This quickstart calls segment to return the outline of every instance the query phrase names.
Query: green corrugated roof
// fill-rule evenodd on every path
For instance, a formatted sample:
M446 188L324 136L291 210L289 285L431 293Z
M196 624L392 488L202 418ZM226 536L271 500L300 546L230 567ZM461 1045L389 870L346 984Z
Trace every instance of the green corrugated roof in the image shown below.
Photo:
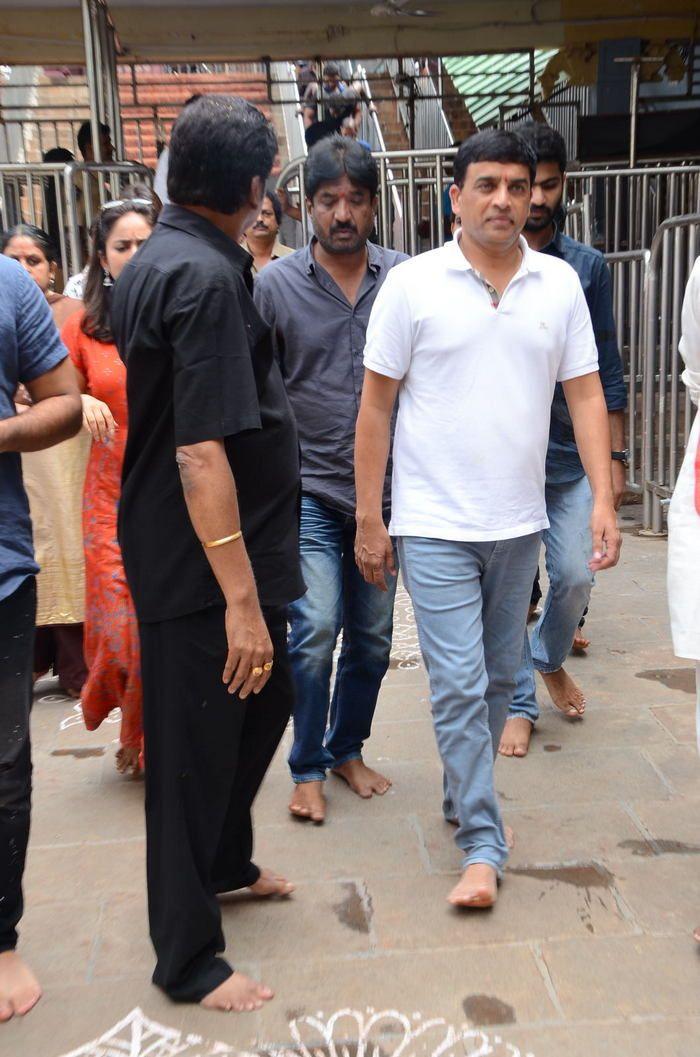
M443 62L457 89L465 99L465 104L478 128L498 123L500 105L514 106L529 102L530 80L530 55L526 52L512 52L475 55L458 58L445 58ZM551 57L555 50L535 50L535 75L537 80Z

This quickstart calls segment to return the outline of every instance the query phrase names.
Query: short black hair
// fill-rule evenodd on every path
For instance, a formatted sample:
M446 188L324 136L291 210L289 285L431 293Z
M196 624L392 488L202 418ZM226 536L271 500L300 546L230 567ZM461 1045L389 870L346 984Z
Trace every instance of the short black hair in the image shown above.
M49 235L42 228L29 224L21 223L12 227L3 233L0 239L0 253L4 253L10 242L16 237L24 237L28 238L37 245L49 262L58 262L58 253L54 243Z
M533 121L529 121L516 126L515 130L533 150L538 162L553 162L557 164L562 174L566 171L568 162L566 142L559 132L547 125Z
M77 138L77 144L82 154L84 155L86 147L92 143L92 128L90 120L86 120L81 125L78 131ZM100 133L103 135L111 135L110 127L106 124L100 122Z
M335 134L325 138L316 143L309 152L305 165L305 187L307 198L312 201L316 193L323 184L340 180L344 174L355 184L368 190L373 198L376 196L379 182L378 168L372 155L355 140Z
M270 173L277 150L277 140L271 125L259 109L244 99L229 95L204 95L182 110L173 127L169 150L167 189L170 200L176 204L204 206L216 212L231 215L244 205L249 195L252 180L258 176L264 184Z
M340 76L340 69L337 63L332 61L329 61L324 65L323 70L323 77L332 76Z
M487 129L473 135L462 143L454 160L454 183L462 188L469 164L485 161L504 163L522 164L529 169L531 183L534 182L537 163L537 158L531 146L519 135L512 131L501 129Z
M264 198L268 200L272 206L275 216L278 227L282 223L283 213L282 206L278 195L272 189L268 189L265 193Z
M42 159L44 163L53 163L64 162L69 163L75 160L73 153L68 149L61 147L55 147L49 149L43 154Z

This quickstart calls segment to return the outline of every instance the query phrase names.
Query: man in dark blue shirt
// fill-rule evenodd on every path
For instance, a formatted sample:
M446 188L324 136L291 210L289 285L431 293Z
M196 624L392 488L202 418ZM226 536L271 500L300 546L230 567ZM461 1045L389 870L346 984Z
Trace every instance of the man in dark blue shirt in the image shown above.
M22 912L22 879L29 832L31 784L31 760L29 734L36 599L35 575L38 570L34 557L29 506L22 482L20 453L48 448L77 433L81 423L81 401L74 372L58 334L48 304L34 281L18 263L0 255L0 1022L28 1012L42 995L38 982L16 952L17 928ZM28 388L33 404L18 415L14 401L20 382Z
M571 420L561 384L557 385L553 402L546 467L546 502L550 526L543 535L550 586L541 616L529 640L526 633L523 662L518 677L516 691L499 749L504 756L526 756L533 727L539 715L536 694L535 669L541 674L554 705L568 718L581 718L585 709L585 696L563 666L591 592L593 578L587 563L591 547L588 526L593 498L575 442ZM556 219L561 211L567 162L565 142L559 133L549 127L532 122L517 129L537 154L538 163L529 216L524 232L530 248L559 257L572 266L580 278L592 320L599 357L599 370L608 409L612 444L611 467L616 507L624 495L628 454L624 449L624 413L628 399L613 317L610 273L601 252L570 238L558 229Z

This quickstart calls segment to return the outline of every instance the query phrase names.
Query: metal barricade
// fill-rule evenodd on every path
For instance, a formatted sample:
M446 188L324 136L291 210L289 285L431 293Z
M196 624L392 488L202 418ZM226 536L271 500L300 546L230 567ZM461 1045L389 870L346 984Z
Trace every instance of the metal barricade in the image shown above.
M700 247L700 211L690 215L671 217L661 223L653 238L646 270L644 293L644 347L642 423L643 519L645 531L659 535L663 530L663 505L671 497L681 464L693 417L690 398L681 381L682 363L678 350L681 333L681 310L686 283Z
M0 164L0 219L3 230L20 223L27 223L44 228L57 246L62 277L82 270L87 235L96 207L111 198L117 198L124 185L139 182L152 185L152 172L144 166L131 162L83 163L72 162L68 164Z
M637 250L610 254L606 256L612 279L613 311L616 325L616 337L622 360L628 396L627 421L626 435L630 456L627 478L628 491L640 494L643 490L642 455L643 366L643 314L645 273L650 254L648 250Z
M669 217L688 214L700 209L700 165L689 163L682 165L650 165L633 168L609 168L585 169L568 172L566 185L567 197L571 204L582 204L589 217L584 239L607 253L648 248L660 224Z

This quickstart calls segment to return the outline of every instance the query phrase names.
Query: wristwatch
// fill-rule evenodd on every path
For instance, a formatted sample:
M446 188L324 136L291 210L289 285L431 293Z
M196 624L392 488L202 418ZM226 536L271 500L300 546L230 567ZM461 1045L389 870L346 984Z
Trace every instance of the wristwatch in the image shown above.
M618 451L613 450L611 453L612 460L622 462L626 469L629 467L630 453L629 449L626 449Z

